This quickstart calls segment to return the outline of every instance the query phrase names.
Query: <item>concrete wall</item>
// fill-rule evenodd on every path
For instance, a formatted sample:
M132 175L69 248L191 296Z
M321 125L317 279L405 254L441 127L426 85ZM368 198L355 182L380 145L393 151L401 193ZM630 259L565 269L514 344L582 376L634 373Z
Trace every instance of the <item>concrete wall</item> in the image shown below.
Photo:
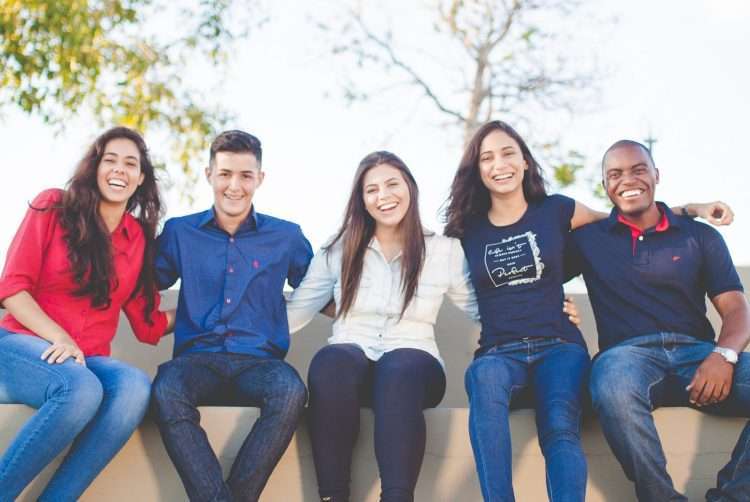
M467 401L463 386L463 373L471 360L478 337L478 329L450 304L444 304L439 317L437 334L440 350L446 362L448 386L445 398L438 409L427 411L428 432L427 449L416 495L417 501L481 501L467 429ZM667 408L656 411L657 426L668 458L668 467L677 487L693 499L699 499L715 482L715 474L726 461L744 424L745 419L712 417L686 408ZM114 460L97 479L83 497L83 501L178 501L186 498L178 477L166 454L155 426L148 418ZM537 443L532 410L521 410L513 413L511 420L514 458L514 484L518 501L546 501L544 462ZM270 480L262 498L266 502L316 500L317 489L306 427L302 423L293 441ZM595 419L589 415L584 422L583 443L589 463L588 501L634 501L632 486L625 478L602 436ZM257 415L256 409L233 407L201 408L203 424L226 472ZM379 486L373 448L371 411L363 409L361 429L353 464L353 500L377 501ZM171 357L172 342L169 338L157 347L139 344L130 333L126 322L121 322L112 355L138 366L153 376L159 363ZM303 331L294 335L288 359L305 378L309 361L330 334L330 321L320 316ZM4 449L33 410L21 405L0 405L0 450ZM592 354L597 350L593 317L586 295L574 295L583 319L582 328ZM35 500L55 467L53 463L24 493L21 500ZM750 283L750 268L741 270L744 285ZM166 304L174 303L174 295L168 295ZM711 307L711 317L715 322L716 316Z

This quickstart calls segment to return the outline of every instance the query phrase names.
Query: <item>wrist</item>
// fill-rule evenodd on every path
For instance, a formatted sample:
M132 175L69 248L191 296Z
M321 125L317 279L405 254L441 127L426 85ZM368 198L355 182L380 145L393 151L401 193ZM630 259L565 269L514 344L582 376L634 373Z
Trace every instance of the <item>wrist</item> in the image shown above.
M732 365L734 365L737 363L739 356L737 352L732 349L720 346L716 346L712 352L717 354L723 358L727 362Z
M685 204L684 206L683 204L681 211L681 215L686 217L693 218L697 217L698 216L696 208L691 204Z

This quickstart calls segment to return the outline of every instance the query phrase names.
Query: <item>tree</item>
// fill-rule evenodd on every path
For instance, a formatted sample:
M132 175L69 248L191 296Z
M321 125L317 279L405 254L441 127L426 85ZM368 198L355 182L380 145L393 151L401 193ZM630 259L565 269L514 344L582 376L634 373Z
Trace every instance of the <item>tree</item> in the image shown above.
M174 3L163 0L0 0L0 111L7 107L16 107L27 113L40 116L46 122L61 130L72 116L90 115L99 126L118 124L134 127L145 134L152 131L161 132L170 144L173 156L189 179L195 179L190 163L196 154L204 150L211 135L229 119L229 113L205 98L191 82L189 71L197 65L203 65L213 72L222 72L233 41L248 34L248 26L258 25L250 16L256 14L255 0L186 0Z
M574 0L438 0L430 3L428 13L432 19L433 37L419 40L418 47L405 41L417 28L409 29L419 22L418 16L401 21L402 25L395 30L393 19L379 20L360 3L344 15L345 21L339 24L319 23L320 28L332 36L333 53L348 61L347 76L343 81L346 99L351 102L366 100L397 87L408 87L426 99L450 125L460 129L465 146L479 125L493 118L501 118L516 125L529 123L528 118L562 110L571 111L591 99L596 92L596 70L577 55L568 53L570 37L566 32L581 4ZM535 145L541 147L548 162L555 166L554 179L560 186L572 183L585 160L574 150L564 151L557 138ZM376 82L356 78L367 68L381 70L387 77Z

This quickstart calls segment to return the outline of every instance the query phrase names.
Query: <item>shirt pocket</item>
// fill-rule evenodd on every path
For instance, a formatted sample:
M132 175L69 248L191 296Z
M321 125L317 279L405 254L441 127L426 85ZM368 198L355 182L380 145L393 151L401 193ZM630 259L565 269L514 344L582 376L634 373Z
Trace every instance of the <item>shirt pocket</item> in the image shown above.
M417 288L413 299L407 310L410 316L416 320L434 323L443 300L444 294L446 290L446 285L434 282L427 282L421 281Z

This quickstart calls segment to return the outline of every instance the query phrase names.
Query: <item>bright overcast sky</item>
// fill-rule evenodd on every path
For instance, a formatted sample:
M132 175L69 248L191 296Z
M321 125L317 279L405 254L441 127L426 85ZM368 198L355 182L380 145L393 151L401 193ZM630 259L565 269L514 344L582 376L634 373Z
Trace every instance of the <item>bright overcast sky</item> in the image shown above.
M650 132L658 139L653 150L662 181L657 190L658 198L672 204L720 199L733 205L737 222L730 228L721 230L737 263L750 266L750 198L747 194L747 161L743 151L750 117L750 66L745 63L750 42L750 2L745 0L632 0L628 2L609 0L594 2L600 19L614 16L619 20L602 30L597 18L577 20L583 39L594 41L572 56L596 58L609 75L602 85L602 103L596 112L578 115L560 123L565 142L585 153L593 166L605 148L620 137L641 140ZM448 140L445 131L422 118L435 116L427 102L414 102L413 93L402 98L390 93L389 102L347 107L342 103L331 61L314 41L319 36L304 13L284 2L274 5L269 22L253 34L236 57L220 99L233 106L239 118L236 126L258 135L263 142L266 182L256 196L257 210L297 221L316 248L337 228L353 172L363 155L377 149L389 149L400 155L413 170L422 192L422 213L428 226L439 229L436 216L460 156L460 136ZM3 255L30 200L43 188L63 185L83 151L98 132L79 120L60 136L37 120L8 110L0 127L0 144L7 180L0 185L1 206L0 251ZM212 199L208 186L202 181L195 189L196 205L191 209L172 192L167 196L169 215L175 216L206 208ZM596 206L587 189L579 188L564 192ZM195 161L196 168L205 165L206 156ZM163 146L151 143L151 149L159 153ZM531 141L544 141L525 130Z

